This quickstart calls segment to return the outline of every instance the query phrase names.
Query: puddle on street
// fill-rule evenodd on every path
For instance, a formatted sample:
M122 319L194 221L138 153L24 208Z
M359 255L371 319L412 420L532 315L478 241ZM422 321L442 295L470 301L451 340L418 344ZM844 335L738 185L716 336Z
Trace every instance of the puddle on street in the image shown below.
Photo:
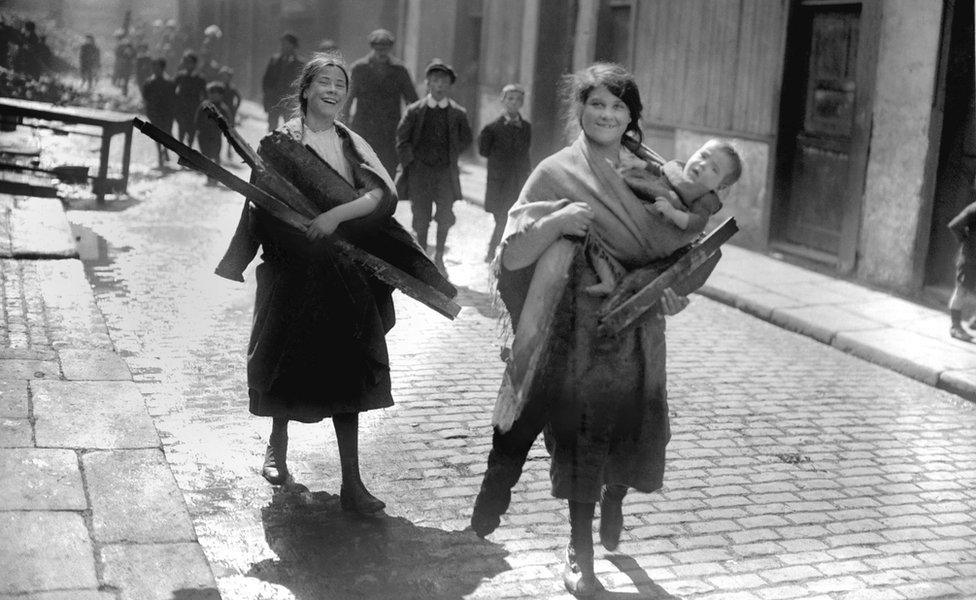
M70 222L71 229L86 277L97 294L110 293L114 295L127 295L127 288L122 281L112 273L112 266L118 253L128 249L111 247L106 239L87 226Z

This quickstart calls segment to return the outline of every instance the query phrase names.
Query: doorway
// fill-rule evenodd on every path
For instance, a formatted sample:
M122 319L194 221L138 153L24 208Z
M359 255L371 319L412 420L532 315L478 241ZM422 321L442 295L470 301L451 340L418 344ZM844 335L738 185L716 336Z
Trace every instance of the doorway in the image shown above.
M772 246L833 266L843 271L853 268L867 148L867 122L857 117L859 104L870 102L868 72L872 67L866 55L866 37L872 29L866 26L862 3L819 1L798 2L791 8L780 110L774 201L771 223Z
M957 242L947 228L948 222L968 204L976 199L972 191L976 170L976 125L974 101L974 7L972 2L957 1L946 4L945 18L950 20L943 29L943 59L939 80L940 88L938 95L942 97L942 129L933 203L933 208L924 284L930 288L943 288L946 295L954 284L955 269L954 265Z

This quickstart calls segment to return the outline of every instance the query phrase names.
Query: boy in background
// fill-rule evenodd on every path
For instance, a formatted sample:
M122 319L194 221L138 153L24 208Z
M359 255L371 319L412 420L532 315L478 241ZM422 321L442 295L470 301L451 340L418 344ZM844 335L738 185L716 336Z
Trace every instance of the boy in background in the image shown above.
M412 226L419 244L426 252L428 245L428 231L432 220L437 223L436 245L434 259L436 265L444 273L446 269L443 260L449 229L456 221L452 206L454 201L462 197L457 157L471 144L473 138L465 109L448 97L457 75L450 66L435 57L425 70L428 95L409 105L398 126L396 134L397 152L402 169L397 178L397 190L400 198L411 199Z
M237 124L237 114L242 100L242 96L238 89L233 85L232 80L234 73L233 69L225 66L220 68L218 75L218 80L223 84L224 90L223 96L226 107L228 110L228 124L234 128ZM232 148L228 144L227 151L227 158L232 159Z
M174 117L177 124L178 140L192 147L195 135L195 122L197 110L200 104L205 98L206 81L195 72L198 61L197 55L189 50L184 53L180 67L175 77L176 92Z
M195 118L195 127L197 134L197 138L201 153L218 164L220 163L220 152L222 140L222 133L215 120L209 117L205 108L212 103L227 121L229 118L229 110L224 100L225 89L222 83L215 81L206 85L207 99L199 104ZM217 181L208 176L207 185L215 185Z
M531 127L529 122L522 118L519 112L524 102L525 90L520 84L510 84L503 87L500 99L504 113L496 120L485 126L479 134L478 142L479 154L487 159L487 180L484 204L484 210L492 215L495 223L485 258L485 263L492 260L507 223L507 213L517 199L531 169L529 154L531 139Z
M166 133L171 135L174 116L175 93L176 83L165 74L166 62L162 57L152 61L153 74L142 84L141 91L144 102L146 116L151 123ZM159 168L163 169L168 159L167 151L161 144L157 143L157 149Z

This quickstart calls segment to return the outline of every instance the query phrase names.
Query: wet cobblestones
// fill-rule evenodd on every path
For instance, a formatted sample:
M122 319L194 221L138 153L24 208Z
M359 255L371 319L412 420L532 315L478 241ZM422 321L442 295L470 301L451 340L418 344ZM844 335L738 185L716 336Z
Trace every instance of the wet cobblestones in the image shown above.
M503 526L485 541L464 530L490 444L489 418L501 371L483 254L492 219L475 206L457 204L459 225L452 231L447 266L465 308L454 323L397 294L398 323L389 336L396 406L362 415L361 461L369 488L388 503L387 516L373 520L352 520L338 509L339 470L333 434L329 423L292 427L289 461L299 486L275 496L258 474L270 423L248 416L243 363L254 297L253 266L241 285L211 275L239 214L239 197L204 185L202 175L176 170L159 179L139 175L130 187L135 199L113 210L74 210L68 216L90 242L86 265L114 345L125 358L147 402L201 542L226 599L355 598L566 598L558 578L568 529L564 504L550 497L546 454L537 443ZM668 322L669 384L673 431L664 491L628 496L620 552L598 552L598 575L616 597L710 600L973 598L976 594L976 415L972 404L697 296L688 310ZM9 330L30 345L31 306L6 306L7 315L22 315L23 328ZM52 345L71 328L53 323ZM409 208L402 203L397 214L406 223Z

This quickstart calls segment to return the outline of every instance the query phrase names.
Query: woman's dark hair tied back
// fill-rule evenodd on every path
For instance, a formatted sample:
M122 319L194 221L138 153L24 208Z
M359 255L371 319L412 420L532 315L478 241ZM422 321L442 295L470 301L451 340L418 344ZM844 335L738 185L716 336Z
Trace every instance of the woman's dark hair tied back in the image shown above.
M574 128L579 124L582 109L593 90L602 85L627 105L631 118L625 131L632 131L642 141L643 137L639 122L643 108L638 88L633 75L622 66L616 63L598 62L572 74L564 76L561 86L566 107L566 121L567 129Z

